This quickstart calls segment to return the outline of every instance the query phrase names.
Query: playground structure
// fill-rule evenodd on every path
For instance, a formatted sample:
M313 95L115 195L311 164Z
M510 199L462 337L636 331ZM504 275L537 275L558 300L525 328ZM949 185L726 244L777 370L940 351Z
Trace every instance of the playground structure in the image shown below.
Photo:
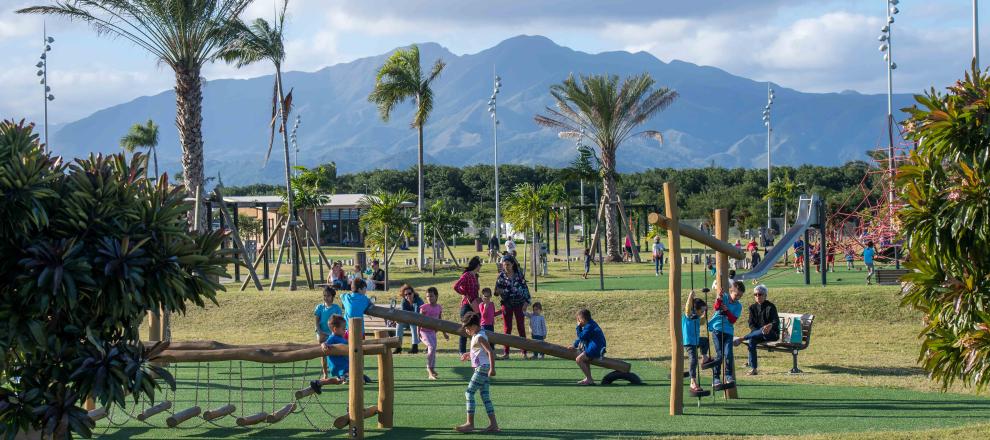
M377 338L364 340L359 332L350 333L347 345L331 345L328 354L320 344L301 344L230 345L212 341L170 342L151 341L145 344L154 354L151 360L157 363L205 363L231 361L244 361L272 365L274 374L274 365L319 359L324 356L349 356L348 413L333 419L333 427L340 429L348 427L349 438L364 439L364 420L377 415L378 428L393 428L394 374L392 350L400 345L398 337L387 337L387 332L381 331L376 333ZM273 395L272 410L247 414L243 407L241 415L233 416L238 408L229 397L227 404L213 408L204 408L199 405L198 389L193 406L177 411L173 410L174 403L166 398L132 417L144 423L161 414L171 411L164 424L169 428L175 428L196 418L201 419L199 424L208 423L219 426L221 420L233 418L235 426L247 428L264 423L268 425L280 422L291 414L302 413L305 399L314 399L315 390L307 386L294 392L292 401L276 410ZM364 356L378 356L378 398L376 404L364 407ZM95 421L110 417L110 411L104 407L96 408L92 399L85 402L90 418ZM361 328L361 318L351 318L350 328ZM196 387L200 386L199 370L197 366ZM243 372L242 377L241 401L243 406ZM233 387L232 379L229 387Z

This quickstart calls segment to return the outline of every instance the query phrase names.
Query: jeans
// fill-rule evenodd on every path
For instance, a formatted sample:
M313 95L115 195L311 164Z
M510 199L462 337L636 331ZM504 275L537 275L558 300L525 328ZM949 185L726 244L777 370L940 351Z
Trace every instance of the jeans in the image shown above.
M459 336L459 354L463 354L467 352L467 346L468 338L464 336ZM469 312L474 311L469 304L462 304L459 317L463 318L463 316Z
M764 334L761 329L756 329L742 338L748 344L748 360L750 367L755 370L758 364L757 349L757 345L763 342L775 341L779 339L779 335L769 334Z
M396 335L398 336L399 340L399 346L401 347L404 334L405 330L408 329L411 331L413 344L420 344L419 335L417 326L399 322L401 323L397 323Z
M725 367L725 373L726 379L734 375L733 340L733 335L717 331L711 333L714 343L716 356L715 357L716 363L713 368L713 375L716 380L721 380L723 363Z
M545 341L546 336L544 335L534 335L536 334L532 335L532 339L540 341ZM534 353L534 357L538 357L543 358L545 357L544 353Z
M663 269L663 256L661 255L658 257L654 257L655 268L655 272L658 273L662 271Z
M503 326L504 334L511 334L512 321L514 316L517 323L518 335L524 338L526 337L525 324L525 318L522 305L513 307L506 305L502 305ZM504 353L507 357L509 353L509 346L504 346ZM527 352L523 349L522 353L526 357Z
M709 341L707 337L699 337L698 346L690 345L684 346L688 353L689 361L689 374L691 379L696 381L698 374L698 366L699 362L698 355L698 350L702 356L707 356L709 352Z

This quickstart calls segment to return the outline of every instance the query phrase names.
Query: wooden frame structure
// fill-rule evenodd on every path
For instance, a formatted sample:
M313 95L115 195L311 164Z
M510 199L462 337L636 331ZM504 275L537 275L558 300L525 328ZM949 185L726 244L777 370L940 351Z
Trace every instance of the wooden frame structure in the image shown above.
M679 415L683 413L683 386L684 350L680 325L681 301L681 254L680 239L682 235L692 239L716 251L717 292L728 291L728 258L745 259L744 253L728 242L728 211L724 209L716 209L714 213L715 223L715 233L714 237L698 229L680 222L677 206L677 188L673 182L664 182L665 216L655 212L649 215L649 223L668 230L669 273L668 290L669 314L668 318L671 347L671 356L669 410L669 415ZM738 390L734 387L724 390L725 399L736 399Z

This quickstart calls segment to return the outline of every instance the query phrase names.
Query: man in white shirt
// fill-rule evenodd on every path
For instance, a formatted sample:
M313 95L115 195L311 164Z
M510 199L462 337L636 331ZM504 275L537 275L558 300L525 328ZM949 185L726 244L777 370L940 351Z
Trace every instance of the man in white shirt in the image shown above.
M655 237L652 251L655 264L656 277L662 275L663 263L665 248L660 239L660 237Z
M506 240L505 245L505 247L507 252L514 257L516 257L516 245L514 241L511 236Z

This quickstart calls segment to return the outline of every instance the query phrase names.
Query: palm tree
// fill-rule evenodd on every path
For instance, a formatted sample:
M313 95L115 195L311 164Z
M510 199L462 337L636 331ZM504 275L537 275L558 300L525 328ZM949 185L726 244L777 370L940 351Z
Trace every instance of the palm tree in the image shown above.
M618 75L607 75L571 76L559 84L551 86L550 93L555 101L556 109L547 107L545 115L538 115L534 118L539 125L560 130L561 137L586 138L598 146L604 197L608 202L605 206L606 239L608 256L611 261L621 261L618 225L616 223L616 207L612 204L616 195L616 150L625 141L634 136L644 136L662 142L662 134L656 130L633 131L640 125L648 121L671 104L679 96L676 92L665 87L653 88L655 81L648 73L624 78L620 86Z
M516 186L508 198L505 212L506 220L516 226L528 227L530 231L530 240L534 263L533 268L534 283L537 279L538 253L536 235L536 225L553 205L559 203L567 197L562 185L558 183L544 184L537 187L528 182Z
M366 244L373 249L377 247L381 247L383 256L386 274L386 287L388 283L389 265L392 254L388 248L390 242L394 246L408 236L413 223L405 210L405 204L411 202L413 198L412 194L403 189L394 193L380 191L372 195L367 195L362 198L359 203L362 213L359 223L362 229L367 231Z
M177 112L176 123L182 148L182 159L184 184L189 194L193 194L204 185L204 168L202 126L202 67L215 59L218 53L232 38L231 26L242 12L253 0L59 0L45 6L34 6L22 9L18 13L44 14L59 16L88 23L99 33L126 39L149 52L162 63L169 66L174 72L176 80L175 91ZM205 210L200 210L199 225L205 224Z
M132 126L130 130L120 141L122 148L129 152L133 152L139 148L146 148L150 151L153 158L155 180L157 181L159 174L157 155L157 147L159 139L159 126L149 119L145 125L139 123Z
M368 99L377 105L383 121L388 122L394 107L408 99L415 100L416 110L410 126L418 129L418 171L417 216L422 220L424 212L424 180L423 176L424 136L424 126L433 108L433 92L431 86L446 65L442 59L436 59L429 73L424 76L421 66L419 47L413 44L409 49L399 49L382 65L377 74L375 86ZM417 226L418 251L420 270L424 269L424 228L421 220Z
M792 181L788 175L784 177L777 177L769 186L764 195L763 200L771 200L775 199L784 201L782 203L784 212L783 234L788 228L788 212L787 208L791 200L795 197L802 194L806 191L806 186L804 183Z

